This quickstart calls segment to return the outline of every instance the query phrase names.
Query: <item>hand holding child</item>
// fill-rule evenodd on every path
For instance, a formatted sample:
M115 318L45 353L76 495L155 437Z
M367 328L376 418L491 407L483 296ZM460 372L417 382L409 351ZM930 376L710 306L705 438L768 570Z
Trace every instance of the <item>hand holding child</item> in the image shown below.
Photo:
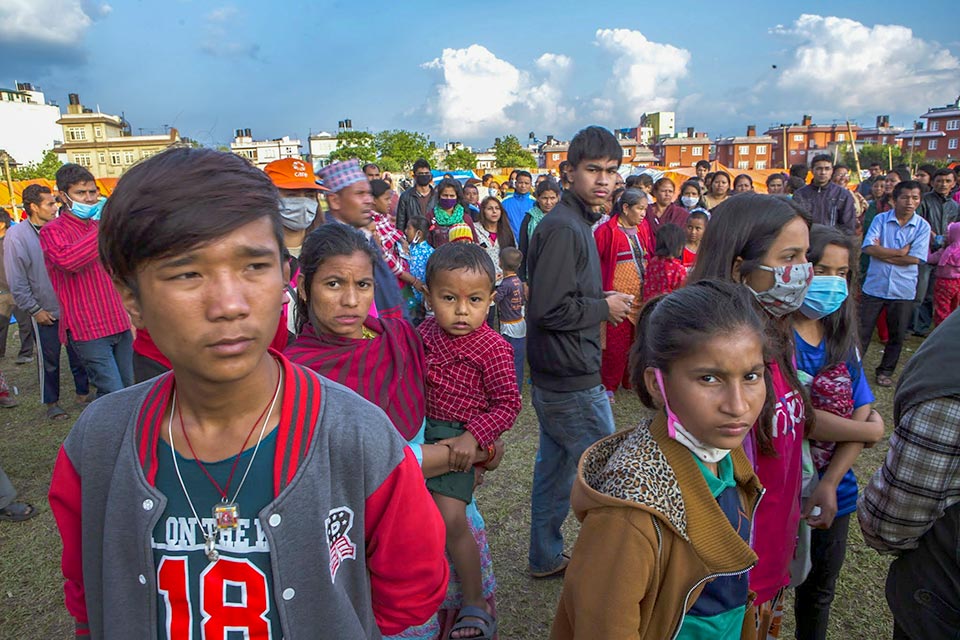
M811 528L826 529L831 526L838 510L836 493L837 487L831 483L821 481L810 496L804 502L802 516Z
M478 443L474 436L468 431L464 431L462 434L456 437L439 441L438 443L447 446L449 450L449 463L451 471L466 471L471 468L474 455L478 447Z

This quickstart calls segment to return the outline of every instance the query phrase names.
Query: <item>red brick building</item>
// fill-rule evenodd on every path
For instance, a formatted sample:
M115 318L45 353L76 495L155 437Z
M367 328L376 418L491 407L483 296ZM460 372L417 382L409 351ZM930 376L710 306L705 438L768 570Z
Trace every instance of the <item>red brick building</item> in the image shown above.
M711 142L706 133L688 130L688 136L681 138L667 138L659 141L654 148L654 152L660 160L661 165L668 168L687 167L695 166L699 160L710 160Z
M893 145L899 146L900 142L896 137L904 131L902 127L891 127L889 123L889 115L879 115L876 119L876 126L873 128L863 128L857 133L856 137L857 141L866 144Z
M539 167L554 175L559 175L559 165L567 159L569 143L554 141L549 141L540 148L539 154L540 158Z
M723 165L736 170L764 170L771 167L770 162L774 138L768 135L757 136L755 125L748 125L745 136L732 137L720 139L716 144L716 160Z
M960 112L960 96L956 101L943 107L935 107L919 117L926 120L926 128L922 130L904 131L901 135L905 150L924 151L926 160L939 160L954 161L960 159Z
M850 128L856 140L861 127L853 124L849 129L845 122L831 125L813 125L811 115L804 115L801 124L783 125L769 128L764 134L773 138L773 143L770 168L788 168L791 164L808 163L810 157L819 153L827 153L830 143L850 142Z

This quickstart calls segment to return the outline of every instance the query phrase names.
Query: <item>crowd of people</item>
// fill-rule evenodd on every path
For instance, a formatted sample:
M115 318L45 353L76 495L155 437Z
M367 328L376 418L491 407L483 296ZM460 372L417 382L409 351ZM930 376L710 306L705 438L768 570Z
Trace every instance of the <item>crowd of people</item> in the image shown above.
M921 167L916 176L872 166L870 178L851 190L849 169L819 155L807 166L767 178L768 195L754 193L752 179L699 164L688 181L620 174L622 149L612 133L595 125L577 133L557 177L515 170L505 182L436 176L423 158L413 165L413 185L400 193L376 165L350 160L314 169L298 159L277 160L261 171L237 156L204 149L174 148L133 166L106 199L85 167L65 164L57 173L57 194L34 184L22 194L27 218L6 230L2 260L11 295L3 307L36 342L46 418L67 419L59 400L60 346L67 348L78 401L97 394L67 435L54 466L49 499L63 542L66 605L81 635L92 637L213 637L462 638L497 638L496 584L485 527L474 491L510 452L504 441L528 394L540 428L531 499L528 574L535 579L564 578L551 638L779 638L786 592L793 588L796 639L824 639L854 511L869 545L897 555L886 583L897 639L946 638L955 634L959 476L960 313L960 195L953 170ZM900 375L889 455L861 497L852 468L859 454L886 433L870 386L890 387L908 331L924 335L939 326ZM21 521L36 515L0 471L0 518ZM617 426L612 409L621 388L637 394L653 417ZM884 353L872 378L862 364L877 327ZM567 547L561 528L571 508L582 524L575 545ZM16 404L0 376L0 407Z

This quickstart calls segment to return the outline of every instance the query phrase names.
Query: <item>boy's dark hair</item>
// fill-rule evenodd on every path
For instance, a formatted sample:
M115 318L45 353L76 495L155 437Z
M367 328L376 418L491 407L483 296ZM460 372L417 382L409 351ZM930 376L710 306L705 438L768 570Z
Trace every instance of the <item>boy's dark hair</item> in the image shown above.
M785 183L785 178L784 174L780 173L773 173L766 178L765 184L769 187L770 183L775 180L779 180L783 183Z
M892 194L893 199L896 200L904 190L920 190L923 194L923 187L920 182L913 180L905 180L895 184Z
M877 162L871 162L869 166L870 168L875 167L882 167L881 163Z
M614 135L608 130L599 126L588 126L577 133L572 139L568 149L568 159L572 167L577 167L583 160L616 160L618 167L622 161L623 155L622 148Z
M936 171L931 177L931 181L937 177L944 176L951 176L955 177L955 170L948 168L941 168L936 170ZM960 165L957 167L960 168Z
M648 174L644 173L645 174L640 174L639 179L639 184L644 187L653 187L654 183L652 176Z
M516 173L516 178L514 179L521 177L525 177L531 180L532 181L533 180L532 175L531 173L525 170L517 170Z
M423 234L424 240L429 230L430 223L426 218L420 215L411 215L407 221L407 226L412 226Z
M558 170L562 178L563 172L565 169L572 168L572 163L568 160L562 160L558 166Z
M123 176L103 208L98 237L100 259L110 274L137 294L137 270L147 261L171 256L211 243L245 225L265 217L270 220L280 255L284 247L278 191L266 174L235 154L205 149L179 147L170 149L134 165Z
M902 181L912 181L912 175L910 169L903 165L899 165L893 168L888 174L891 172L897 173L901 180Z
M826 349L825 367L837 365L849 361L854 358L859 341L856 302L853 294L857 289L858 260L857 255L857 246L849 236L837 228L819 224L813 224L810 231L810 245L806 259L815 266L822 259L828 245L834 245L846 250L848 257L847 287L849 294L839 310L822 319Z
M369 258L372 270L380 258L379 254L362 233L350 226L338 223L325 223L308 234L304 240L299 259L300 271L304 280L302 287L298 288L297 304L298 310L298 331L309 319L310 297L313 280L316 273L325 260L336 257L349 256L360 253Z
M424 169L431 170L430 163L426 159L422 158L418 158L413 165L413 171L415 172L420 169Z
M475 243L453 242L442 245L433 252L427 262L425 278L427 287L431 286L438 273L463 269L487 275L490 281L491 292L494 288L496 279L495 268L492 260L485 250Z
M826 162L833 166L833 159L830 155L826 154L816 154L813 158L810 164L811 167L815 165L820 162Z
M686 240L686 235L685 231L675 224L669 223L660 227L656 232L656 238L655 255L661 257L666 257L681 258Z
M835 172L838 170L843 169L847 169L849 172L849 167L845 164L841 162L839 162L833 165L833 171Z
M499 256L500 266L505 271L510 271L516 273L520 266L523 256L522 252L518 249L511 247L501 249Z
M787 180L785 184L785 189L789 189L789 193L793 193L807 185L804 179L796 176L790 176Z
M705 188L709 191L713 180L716 175L716 172L708 172L704 177L703 181Z
M629 175L625 180L624 186L626 189L639 188L639 175Z
M375 179L370 181L370 186L372 195L375 199L381 196L385 193L390 190L390 185L385 180L379 179Z
M937 166L930 164L926 164L918 166L918 171L922 171L926 173L932 178L937 170Z
M43 202L42 194L51 194L52 192L50 188L44 185L36 184L31 184L24 188L22 195L22 201L26 214L29 216L31 212L30 207L31 204L38 206Z
M695 164L695 168L701 168L701 167L705 168L709 170L711 166L710 162L706 160L700 160Z
M84 182L96 182L93 174L87 169L77 164L68 163L61 166L57 171L55 175L57 190L61 193L65 194L70 187L76 184Z
M808 168L806 164L801 163L797 163L790 166L789 171L789 176L794 177L798 177L805 181L808 172Z
M673 363L700 348L705 342L718 335L728 335L739 330L747 330L755 333L766 351L764 333L764 322L746 288L728 281L709 279L679 289L669 294L652 298L642 308L637 324L637 336L630 353L630 377L641 401L647 408L658 409L645 385L644 371L651 367L668 373Z
M559 198L562 194L562 188L558 182L551 177L548 176L545 180L541 181L536 187L534 193L534 198L539 198L544 193L548 191L552 191L556 193Z
M701 219L704 223L705 228L709 223L709 216L703 210L697 210L690 213L688 217L688 222L693 219Z
M794 200L777 196L745 193L726 200L715 208L703 237L693 269L688 276L687 283L716 278L734 281L734 266L740 257L739 275L741 279L758 268L767 252L785 227L799 217L809 228L810 218L809 213ZM789 318L776 319L771 316L766 319L768 341L772 357L777 363L782 374L794 390L802 390L793 362L795 350ZM761 417L757 440L762 452L773 455L772 432L776 402L770 379L767 375L768 399ZM802 395L805 404L806 430L812 428L814 413L806 395Z

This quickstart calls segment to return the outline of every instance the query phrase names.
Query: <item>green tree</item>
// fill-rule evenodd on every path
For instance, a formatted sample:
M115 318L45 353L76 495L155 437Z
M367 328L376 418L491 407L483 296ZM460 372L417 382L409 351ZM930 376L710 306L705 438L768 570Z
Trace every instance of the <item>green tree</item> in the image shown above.
M906 163L909 152L905 152L897 146L867 143L858 151L859 161L861 169L866 170L871 163L878 162L886 171L891 165L895 166ZM856 162L851 147L845 144L841 146L842 162L852 169L856 168ZM923 152L915 151L912 158L914 165L923 161Z
M403 171L403 168L399 162L391 157L386 156L382 156L376 161L381 171L395 173Z
M58 158L52 149L45 152L44 156L39 163L30 164L11 170L11 176L13 180L26 180L42 178L51 180L55 179L56 172L63 164Z
M447 156L444 161L445 168L449 170L475 170L477 166L477 157L473 152L465 148L459 148Z
M399 169L406 170L410 170L414 162L421 157L429 159L431 155L428 138L424 134L403 130L386 130L380 132L376 135L375 144L378 155L381 160L390 159L399 164Z
M356 158L362 163L376 162L377 152L374 142L375 138L373 134L361 131L341 131L337 137L337 148L330 155L330 161L341 161Z
M502 139L498 138L494 142L495 163L498 168L533 168L537 167L537 162L533 155L521 146L517 137L513 135L509 135Z

